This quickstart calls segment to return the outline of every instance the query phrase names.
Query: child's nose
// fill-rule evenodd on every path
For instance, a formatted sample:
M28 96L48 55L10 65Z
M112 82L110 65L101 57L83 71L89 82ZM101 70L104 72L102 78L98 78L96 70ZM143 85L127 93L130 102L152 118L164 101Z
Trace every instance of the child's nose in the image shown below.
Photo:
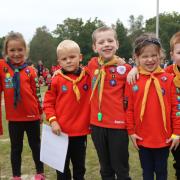
M15 56L18 56L19 52L18 54L18 51L15 51Z

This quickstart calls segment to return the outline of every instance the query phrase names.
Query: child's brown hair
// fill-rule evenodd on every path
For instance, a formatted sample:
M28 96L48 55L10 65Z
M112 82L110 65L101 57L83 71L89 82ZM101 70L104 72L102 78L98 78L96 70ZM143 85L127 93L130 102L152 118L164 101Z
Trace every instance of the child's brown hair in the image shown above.
M21 41L27 52L27 47L26 43L22 34L18 32L15 32L11 31L5 38L3 49L3 56L6 57L7 55L8 42L12 40L14 40Z
M179 31L173 35L170 40L170 51L173 51L174 49L175 44L176 44L180 43L180 31Z
M92 34L92 41L94 45L96 42L96 37L97 33L108 31L111 31L115 34L114 35L115 40L119 41L118 40L116 31L112 28L107 26L103 26L101 27L96 29Z

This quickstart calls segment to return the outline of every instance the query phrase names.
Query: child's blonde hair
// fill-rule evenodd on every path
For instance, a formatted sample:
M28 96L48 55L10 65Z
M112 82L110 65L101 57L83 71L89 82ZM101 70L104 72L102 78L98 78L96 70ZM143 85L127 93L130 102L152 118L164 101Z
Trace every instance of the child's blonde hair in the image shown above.
M61 42L60 42L57 48L57 52L56 50L57 54L57 58L61 52L61 51L73 49L77 50L77 51L80 55L80 48L78 44L74 41L70 40L65 40Z
M92 33L92 41L94 45L96 42L96 35L101 32L112 31L114 33L114 37L117 42L118 40L116 31L112 28L107 26L103 26L98 28Z
M14 40L16 40L22 42L22 43L26 50L26 54L27 52L27 48L28 50L26 43L22 34L18 32L14 32L12 31L9 33L8 34L5 38L3 48L3 56L6 57L7 55L7 50L9 41Z
M173 35L170 40L170 51L173 51L174 49L175 44L176 44L180 43L180 31L179 31Z

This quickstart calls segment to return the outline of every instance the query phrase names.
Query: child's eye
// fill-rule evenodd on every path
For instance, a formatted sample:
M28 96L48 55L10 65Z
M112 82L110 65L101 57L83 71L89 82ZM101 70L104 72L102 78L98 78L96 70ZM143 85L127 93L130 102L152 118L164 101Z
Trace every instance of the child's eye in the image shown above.
M23 51L23 48L19 48L18 51L21 52Z
M105 41L99 41L98 44L102 45L104 42Z
M152 55L152 57L157 57L157 54L153 54L155 55Z
M59 60L63 61L66 61L66 58L62 58Z
M76 57L74 56L70 56L71 59L74 59Z
M13 52L15 51L15 49L11 49L8 51Z
M110 39L110 40L107 41L110 42L110 43L115 41L113 40Z

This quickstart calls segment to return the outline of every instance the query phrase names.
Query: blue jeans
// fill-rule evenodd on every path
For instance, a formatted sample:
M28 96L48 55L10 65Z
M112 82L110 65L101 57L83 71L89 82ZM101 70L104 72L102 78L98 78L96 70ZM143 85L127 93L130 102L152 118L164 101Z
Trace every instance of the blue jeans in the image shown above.
M143 180L154 180L154 173L156 176L156 180L167 180L167 161L169 154L169 147L157 148L147 148L140 146L139 154L142 170L143 168Z

